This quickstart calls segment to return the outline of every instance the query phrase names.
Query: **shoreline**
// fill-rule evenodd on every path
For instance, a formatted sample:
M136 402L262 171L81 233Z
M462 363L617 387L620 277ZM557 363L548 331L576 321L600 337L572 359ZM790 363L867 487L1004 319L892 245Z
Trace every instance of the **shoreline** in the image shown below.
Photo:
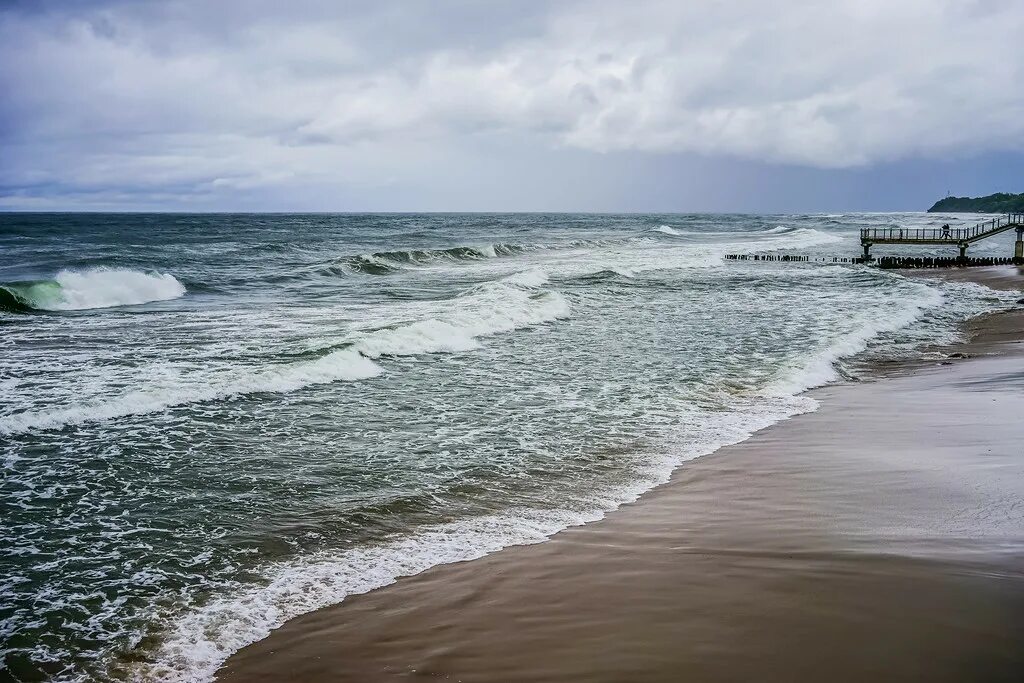
M1024 663L1016 645L1024 635L1023 517L1016 504L1024 498L1024 463L1016 454L1020 403L1013 377L1024 350L1024 310L970 320L971 341L955 347L966 357L947 367L921 363L906 373L854 384L834 384L809 393L823 402L818 411L791 418L678 468L670 480L596 522L560 532L541 545L515 546L470 562L442 565L288 622L265 639L234 653L217 673L218 681L369 681L419 677L469 681L502 680L743 680L765 676L790 680L859 680L884 674L888 680L963 680L1015 680Z

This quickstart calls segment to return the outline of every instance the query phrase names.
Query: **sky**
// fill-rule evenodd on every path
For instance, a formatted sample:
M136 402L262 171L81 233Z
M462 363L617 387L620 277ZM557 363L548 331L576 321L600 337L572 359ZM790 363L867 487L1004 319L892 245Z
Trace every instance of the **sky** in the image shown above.
M1020 0L547 0L485 1L170 0L163 2L108 0L0 0L0 210L334 211L653 211L783 212L924 210L942 196L1024 190L1024 6Z

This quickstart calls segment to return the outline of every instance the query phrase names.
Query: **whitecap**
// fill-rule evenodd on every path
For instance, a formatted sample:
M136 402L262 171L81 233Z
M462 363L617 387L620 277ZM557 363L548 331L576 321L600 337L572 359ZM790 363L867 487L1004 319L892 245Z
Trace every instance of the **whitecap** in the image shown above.
M186 293L185 288L172 274L100 267L83 270L61 270L54 279L60 286L52 299L40 301L37 308L48 310L80 310L132 305L178 298Z

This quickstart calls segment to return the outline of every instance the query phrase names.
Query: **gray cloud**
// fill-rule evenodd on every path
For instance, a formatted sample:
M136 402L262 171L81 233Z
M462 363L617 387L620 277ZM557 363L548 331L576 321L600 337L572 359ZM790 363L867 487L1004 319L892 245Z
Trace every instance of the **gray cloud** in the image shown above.
M591 154L596 162L619 153L695 155L820 168L855 168L907 159L961 157L1020 148L1024 139L1024 60L1014 57L1013 46L1024 29L1024 6L1017 2L932 0L665 2L659 0L510 3L436 2L178 2L124 2L13 4L0 12L0 138L7 151L0 163L0 181L10 205L44 187L74 188L77 193L151 192L162 197L171 186L182 196L212 197L266 188L366 188L427 186L463 176L459 166L478 167L513 142L516 156L541 160L571 153Z

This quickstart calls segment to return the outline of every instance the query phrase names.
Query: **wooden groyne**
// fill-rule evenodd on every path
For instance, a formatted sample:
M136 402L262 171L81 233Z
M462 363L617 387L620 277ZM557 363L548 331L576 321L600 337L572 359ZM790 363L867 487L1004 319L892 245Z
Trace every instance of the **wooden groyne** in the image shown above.
M860 257L830 256L812 256L801 254L727 254L724 259L731 261L742 261L845 264L851 265L866 264L884 269L948 268L957 267L983 267L1003 265L1024 265L1024 260L1014 257L979 257L975 258L945 257L892 257L888 256L868 261Z
M757 261L782 262L806 262L829 263L843 263L848 264L861 263L862 259L858 257L814 257L806 255L755 254L729 254L725 256L726 260Z
M972 267L981 267L1003 265L1020 265L1020 260L1015 258L977 257L963 259L956 257L920 257L916 258L906 257L882 257L875 261L878 268L886 269L933 268Z

